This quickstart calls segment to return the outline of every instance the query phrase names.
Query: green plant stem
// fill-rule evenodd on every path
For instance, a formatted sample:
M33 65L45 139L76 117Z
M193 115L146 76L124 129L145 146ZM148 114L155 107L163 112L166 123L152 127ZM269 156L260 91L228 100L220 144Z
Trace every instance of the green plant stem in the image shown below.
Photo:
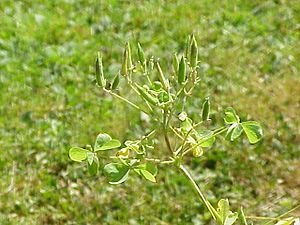
M193 178L187 169L182 165L180 165L179 168L181 171L183 173L190 183L194 190L198 195L203 204L205 204L205 205L211 214L212 216L215 220L219 220L221 218L216 218L216 211L211 205L208 200L207 200L197 184L194 180Z
M272 219L268 222L263 225L266 225L270 224L275 221L276 221L292 212L293 211L299 208L300 206L300 205L297 205L297 206L293 208L287 212L277 217Z
M191 148L184 152L183 152L182 156L184 156L185 155L199 146L210 138L214 137L222 133L228 129L226 128L228 127L224 126L220 128L219 128L212 132L215 134L211 135L208 135L202 138L203 139Z
M168 128L167 112L168 111L164 110L163 117L163 128L164 138L168 149L173 156L173 152L170 142L168 135L167 127Z
M146 111L142 109L138 106L125 98L111 91L104 88L103 89L104 91L109 94L127 103L137 109L144 112L145 113L149 115L149 112Z

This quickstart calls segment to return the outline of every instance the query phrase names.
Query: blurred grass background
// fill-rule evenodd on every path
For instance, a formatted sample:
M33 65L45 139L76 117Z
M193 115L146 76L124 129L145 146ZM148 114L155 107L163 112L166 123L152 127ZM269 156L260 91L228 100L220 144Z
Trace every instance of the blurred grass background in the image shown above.
M275 216L288 210L300 202L300 50L300 5L298 0L255 1L182 1L168 1L156 0L144 1L90 0L24 1L1 0L0 5L0 172L0 224L200 224L209 224L210 217L189 187L184 185L185 179L174 172L161 168L157 184L146 183L135 176L120 186L109 186L103 177L91 178L83 167L71 162L68 157L69 146L92 143L98 132L105 131L123 140L141 133L137 126L142 124L138 112L122 104L116 104L110 97L103 95L94 84L93 65L96 51L103 51L105 72L112 77L118 70L124 44L127 40L141 41L147 54L159 57L166 62L171 59L173 51L183 51L186 36L194 31L199 44L202 76L202 83L195 93L196 100L189 103L189 111L195 114L199 113L202 99L208 95L212 98L213 117L218 122L222 122L218 116L226 106L233 106L243 118L252 118L263 123L266 138L259 145L251 146L241 140L232 144L220 140L205 156L203 160L190 160L189 164L197 181L214 204L221 198L229 198L234 209L242 205L247 215ZM293 213L300 216L300 210Z

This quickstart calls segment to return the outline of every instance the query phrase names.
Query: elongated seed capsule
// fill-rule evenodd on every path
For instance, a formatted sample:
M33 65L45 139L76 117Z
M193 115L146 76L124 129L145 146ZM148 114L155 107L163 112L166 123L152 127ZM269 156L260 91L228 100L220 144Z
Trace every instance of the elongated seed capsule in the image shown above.
M188 57L190 53L191 36L189 35L187 38L185 49L185 57Z
M114 79L112 85L111 89L114 90L118 87L120 80L119 74L117 74Z
M133 65L131 55L131 49L129 41L128 43L127 41L126 46L128 57L128 65L127 65L130 71L131 70L133 69Z
M155 105L158 103L158 99L149 94L145 89L137 84L136 85L137 89L140 94L144 99L150 103L150 104Z
M207 97L204 102L202 108L202 121L206 121L209 120L210 109L210 105L209 98Z
M127 76L128 74L128 70L127 68L128 64L127 66L128 62L128 52L126 47L124 50L123 56L123 60L121 70L121 75L123 76Z
M155 63L159 76L159 79L161 82L165 90L168 90L169 88L169 84L164 75L160 66L159 62L157 60Z
M194 34L191 41L190 55L190 59L191 67L194 68L196 67L198 59L198 49L196 40L194 36Z
M145 69L146 63L145 54L139 42L138 43L138 54L139 60L143 68Z
M104 87L106 83L106 81L104 77L102 61L102 58L100 52L99 53L98 51L96 60L95 64L96 78L97 83L100 87Z
M186 77L186 64L184 56L182 56L182 57L179 64L178 75L178 83L181 84L185 81Z
M177 55L177 53L174 53L173 58L172 66L173 66L174 73L177 74L178 73L179 61Z

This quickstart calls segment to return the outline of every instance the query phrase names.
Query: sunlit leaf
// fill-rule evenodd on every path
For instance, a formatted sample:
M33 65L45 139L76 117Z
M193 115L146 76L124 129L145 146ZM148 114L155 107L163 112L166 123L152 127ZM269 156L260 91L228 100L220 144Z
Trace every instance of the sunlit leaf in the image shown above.
M85 149L77 147L74 147L69 150L69 156L71 159L72 160L77 162L81 162L85 160L86 158L87 160L87 154L89 151Z
M140 170L140 171L144 178L145 178L150 181L155 183L156 181L155 176L148 171L146 170L141 169L143 170Z
M235 140L242 134L243 130L242 126L239 124L237 124L234 128L232 132L230 140L233 141Z
M236 212L234 213L230 212L225 219L224 224L225 225L230 225L235 224L233 223L237 220L238 216L238 213Z
M218 204L218 208L217 210L220 216L222 221L224 222L226 218L229 213L229 203L228 199L223 199L219 200Z
M121 144L118 140L114 139L111 140L102 145L101 147L95 148L95 151L101 151L108 150L120 147L121 145Z
M248 139L251 144L254 144L261 140L263 136L263 133L262 128L259 123L258 123L254 121L247 121L249 122L245 122L241 123L241 125L243 128L243 129L245 132Z
M91 165L92 164L94 159L95 153L91 152L87 152L87 160L89 165Z
M93 160L91 164L88 163L88 170L91 176L94 176L98 174L99 166L99 161L97 156L95 155L94 154Z
M198 142L202 142L201 143L199 146L204 148L209 147L211 147L215 141L215 137L211 136L213 135L213 132L209 130L202 130L197 133L197 138Z
M109 141L113 139L107 134L105 133L102 133L98 134L98 135L95 142L94 149L98 149L99 148Z
M288 225L292 224L295 220L296 219L292 217L288 217L290 218L283 219L277 222L275 225Z
M225 116L224 120L226 124L228 124L239 123L240 119L239 118L236 114L235 110L232 108L230 107L226 109L225 112Z
M157 167L154 163L148 162L145 164L141 164L136 167L137 169L141 169L149 171L153 176L156 176L158 171L157 168Z
M241 206L239 214L239 219L242 225L248 225L246 218L244 214L243 208Z
M108 178L110 184L119 184L125 181L128 177L129 171L130 171L128 166L120 163L112 163L105 165L104 170L103 168L105 176Z

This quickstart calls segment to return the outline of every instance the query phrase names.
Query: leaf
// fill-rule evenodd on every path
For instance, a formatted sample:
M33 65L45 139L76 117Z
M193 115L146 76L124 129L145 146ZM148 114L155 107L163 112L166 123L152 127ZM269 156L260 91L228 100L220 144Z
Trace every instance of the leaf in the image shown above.
M233 129L230 140L233 141L237 139L242 133L243 129L241 125L239 124L237 124Z
M228 199L221 199L220 201L219 199L218 206L217 212L218 211L222 221L224 223L225 220L230 211L229 210L229 203Z
M77 162L81 162L85 160L86 158L87 160L87 154L89 151L85 149L77 147L72 147L69 151L69 156L71 159L72 160Z
M112 138L107 134L99 134L96 139L94 150L95 151L101 151L108 150L120 147L121 145L121 144L118 140L114 139L110 139Z
M226 124L228 124L239 123L240 121L239 117L236 114L235 110L232 108L230 107L226 109L225 112L225 116L224 120Z
M234 213L230 212L225 219L224 224L225 225L231 225L236 221L238 217L238 213L236 212Z
M129 171L130 171L128 166L120 163L111 163L104 166L104 173L105 175L108 179L110 184L119 184L125 182L128 177Z
M150 162L145 163L147 164L141 164L136 167L137 169L142 170L146 170L150 172L153 176L156 176L158 171L157 166L154 164Z
M181 126L181 130L184 134L188 133L192 128L193 130L193 126L192 123L193 123L191 119L190 118L186 118L183 122L182 120Z
M89 165L91 165L92 164L94 159L95 153L91 152L87 152L87 160Z
M155 176L148 171L146 170L141 169L143 170L140 170L140 171L144 178L145 178L150 181L155 183L156 181Z
M263 136L263 131L259 123L258 123L254 121L247 121L249 122L245 122L241 123L242 126L250 143L253 144L254 144L261 140Z
M105 133L102 133L98 134L98 135L95 142L94 149L98 149L99 148L109 141L113 139L107 134Z
M198 141L201 142L200 147L211 147L215 141L216 140L215 137L212 137L213 133L212 131L208 130L202 130L200 131L196 134L197 138Z
M97 156L95 155L93 158L93 160L91 164L88 163L88 170L91 176L94 176L98 174L99 166L99 161Z

